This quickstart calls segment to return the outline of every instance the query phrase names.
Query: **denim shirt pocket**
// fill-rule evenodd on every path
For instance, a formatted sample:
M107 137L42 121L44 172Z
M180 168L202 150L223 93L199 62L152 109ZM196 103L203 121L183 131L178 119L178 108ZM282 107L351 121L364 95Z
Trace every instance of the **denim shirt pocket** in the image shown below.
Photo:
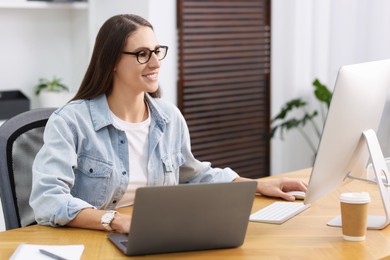
M93 158L90 156L84 155L80 155L78 159L78 165L75 170L75 184L72 190L72 194L77 197L89 203L98 208L104 204L108 196L107 192L112 181L111 178L113 171L113 163L100 159Z
M164 178L163 185L177 185L179 182L179 167L185 163L185 159L181 152L176 152L178 153L171 154L166 156L161 159L162 161L164 173Z

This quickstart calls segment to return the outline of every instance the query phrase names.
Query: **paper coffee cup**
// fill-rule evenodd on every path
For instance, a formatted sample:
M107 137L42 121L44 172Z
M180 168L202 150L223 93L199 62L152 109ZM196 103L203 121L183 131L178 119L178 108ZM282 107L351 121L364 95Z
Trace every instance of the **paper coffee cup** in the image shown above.
M366 192L361 192L357 193L344 193L340 195L341 216L342 220L342 230L344 239L350 241L360 241L365 240L367 227L367 221L368 205L370 201L370 195Z

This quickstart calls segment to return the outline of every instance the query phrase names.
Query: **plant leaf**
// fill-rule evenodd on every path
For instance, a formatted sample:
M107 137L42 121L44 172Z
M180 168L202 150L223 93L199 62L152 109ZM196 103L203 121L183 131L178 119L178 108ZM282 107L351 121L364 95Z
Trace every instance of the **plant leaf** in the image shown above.
M317 79L315 79L312 84L315 88L314 94L319 101L325 103L327 107L328 108L329 108L332 96L332 95L331 91L327 88L327 86L323 84Z
M312 120L318 115L318 111L313 111L311 114L307 113L304 114L302 118L294 118L287 120L283 121L283 122L272 127L269 136L269 138L273 138L278 130L280 134L280 138L283 139L285 133L292 129L297 128L303 128L306 124L307 123Z
M61 82L61 79L56 77L53 77L53 79L51 81L44 78L40 78L39 81L39 82L34 88L36 96L37 95L39 95L42 90L45 90L53 92L63 92L61 91L69 92L69 88Z
M294 99L289 101L283 106L281 110L271 121L273 122L277 120L282 120L286 118L286 117L289 113L290 112L297 108L300 108L306 106L307 104L306 102L299 98L298 99Z

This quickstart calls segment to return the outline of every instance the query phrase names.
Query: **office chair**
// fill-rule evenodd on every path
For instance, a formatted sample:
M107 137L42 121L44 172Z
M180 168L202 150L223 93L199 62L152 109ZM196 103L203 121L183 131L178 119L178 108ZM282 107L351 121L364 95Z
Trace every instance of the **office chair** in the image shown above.
M33 211L29 204L32 182L32 164L37 153L43 145L43 132L48 119L56 108L37 108L19 114L9 119L0 126L0 194L3 210L6 230L27 226L36 223Z

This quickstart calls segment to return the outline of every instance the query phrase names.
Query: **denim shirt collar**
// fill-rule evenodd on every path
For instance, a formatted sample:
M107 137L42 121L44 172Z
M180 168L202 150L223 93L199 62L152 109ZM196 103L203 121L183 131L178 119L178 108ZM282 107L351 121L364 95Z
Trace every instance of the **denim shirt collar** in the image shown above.
M89 104L91 117L95 132L104 127L108 126L113 124L113 121L108 104L107 99L105 93L91 100L90 100ZM153 122L158 126L163 133L166 127L169 122L169 118L160 108L157 102L147 93L145 93L145 99L149 106L151 113L152 122Z

